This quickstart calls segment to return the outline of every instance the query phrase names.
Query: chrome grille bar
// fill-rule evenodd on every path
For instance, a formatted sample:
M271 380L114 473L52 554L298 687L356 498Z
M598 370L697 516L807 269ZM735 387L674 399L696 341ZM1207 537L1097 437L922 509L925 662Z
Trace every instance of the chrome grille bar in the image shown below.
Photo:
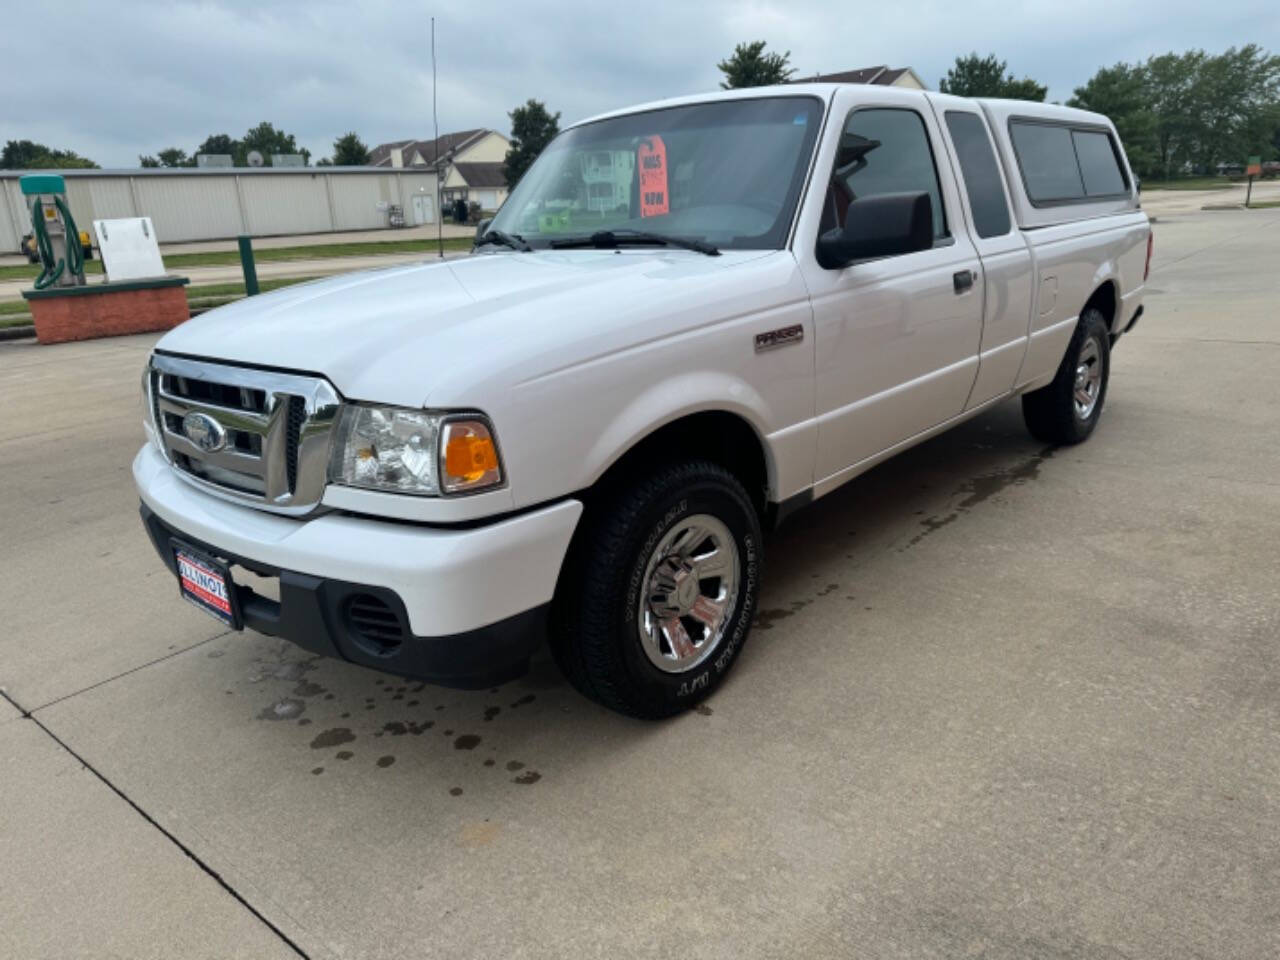
M325 486L330 441L340 401L337 391L324 379L305 375L266 371L157 353L152 356L148 376L157 432L168 458L183 478L225 498L281 513L304 514L318 506ZM188 434L185 419L195 413L215 422L220 430L219 446L207 450Z

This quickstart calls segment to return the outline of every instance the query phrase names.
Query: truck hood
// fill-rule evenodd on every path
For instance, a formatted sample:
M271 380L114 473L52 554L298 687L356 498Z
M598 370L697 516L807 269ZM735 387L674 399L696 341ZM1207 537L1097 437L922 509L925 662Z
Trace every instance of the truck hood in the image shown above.
M485 388L506 386L681 330L742 309L743 275L747 264L769 258L795 263L786 251L729 251L716 258L681 250L500 252L348 274L292 286L215 309L175 328L160 340L156 349L182 354L322 374L347 398L415 406L481 405Z

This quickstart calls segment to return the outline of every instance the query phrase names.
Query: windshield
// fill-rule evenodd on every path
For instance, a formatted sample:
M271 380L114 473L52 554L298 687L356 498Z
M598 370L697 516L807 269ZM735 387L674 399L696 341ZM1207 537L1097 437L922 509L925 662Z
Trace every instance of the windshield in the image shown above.
M779 249L784 243L821 121L822 103L811 95L713 102L626 115L572 128L555 139L536 160L496 216L491 228L520 236L536 249L558 240L625 228L706 242L723 249Z

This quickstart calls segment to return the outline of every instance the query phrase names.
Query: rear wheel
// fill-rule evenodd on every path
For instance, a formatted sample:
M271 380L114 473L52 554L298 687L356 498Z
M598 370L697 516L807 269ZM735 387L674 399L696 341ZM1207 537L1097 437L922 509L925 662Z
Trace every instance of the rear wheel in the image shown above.
M1091 307L1084 311L1053 381L1044 388L1022 395L1024 420L1031 434L1043 442L1061 445L1080 443L1092 433L1102 412L1109 378L1110 337L1106 321L1100 310Z
M740 653L756 607L762 553L759 518L742 484L724 468L710 462L691 462L659 469L640 480L613 489L591 508L562 575L552 631L552 648L567 677L581 692L618 711L646 718L666 717L696 705L718 686Z

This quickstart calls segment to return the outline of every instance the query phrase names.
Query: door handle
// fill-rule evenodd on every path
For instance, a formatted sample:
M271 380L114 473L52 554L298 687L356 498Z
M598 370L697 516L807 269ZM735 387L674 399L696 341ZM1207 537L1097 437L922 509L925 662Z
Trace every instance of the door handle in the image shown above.
M961 294L972 288L975 278L973 270L962 270L953 274L953 279L954 293Z

